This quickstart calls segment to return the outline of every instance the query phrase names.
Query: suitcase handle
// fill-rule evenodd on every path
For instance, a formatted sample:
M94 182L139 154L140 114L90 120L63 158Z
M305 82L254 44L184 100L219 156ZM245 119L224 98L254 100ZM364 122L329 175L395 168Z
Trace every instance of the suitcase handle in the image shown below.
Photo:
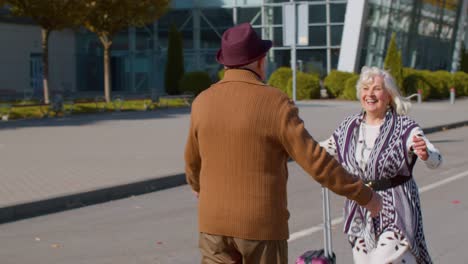
M324 255L329 258L331 259L333 256L332 244L331 227L330 206L329 194L329 190L326 188L322 187L323 218L323 222L324 228L323 227L324 235Z

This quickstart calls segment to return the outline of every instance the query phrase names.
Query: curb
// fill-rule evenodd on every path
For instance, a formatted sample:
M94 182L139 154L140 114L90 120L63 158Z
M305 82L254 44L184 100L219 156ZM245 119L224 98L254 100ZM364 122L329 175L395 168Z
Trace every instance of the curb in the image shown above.
M110 187L79 193L37 201L28 202L11 206L0 208L0 224L47 214L78 208L85 206L106 202L113 200L125 198L136 195L148 193L180 186L186 184L185 174L177 174L136 182Z
M91 205L129 197L167 189L180 186L186 184L185 173L178 174L125 184L79 193L37 201L34 201L0 208L0 224L38 216L58 212L82 207ZM459 122L431 127L422 129L427 134L438 132L461 127L468 126L468 120Z

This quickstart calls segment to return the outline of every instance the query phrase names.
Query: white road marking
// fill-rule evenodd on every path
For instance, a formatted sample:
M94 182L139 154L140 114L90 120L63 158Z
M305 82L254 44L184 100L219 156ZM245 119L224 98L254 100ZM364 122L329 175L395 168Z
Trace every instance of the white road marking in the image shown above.
M454 181L465 177L468 176L468 170L463 172L455 175L425 186L419 189L419 193L423 193ZM288 242L292 242L293 241L312 234L323 230L323 223L313 227L296 232L291 234L289 239ZM341 223L344 221L343 217L337 217L339 218L332 219L331 224L333 226Z

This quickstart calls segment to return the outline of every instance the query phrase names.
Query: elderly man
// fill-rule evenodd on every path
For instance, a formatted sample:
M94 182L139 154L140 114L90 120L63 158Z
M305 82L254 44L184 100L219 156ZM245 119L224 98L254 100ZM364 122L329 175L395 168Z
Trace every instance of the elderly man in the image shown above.
M191 123L185 153L187 181L199 198L199 245L202 256L202 263L225 263L264 264L287 263L287 240L289 236L286 186L288 177L287 162L290 156L320 184L338 194L353 200L365 207L375 216L380 210L382 205L380 196L369 188L359 179L349 174L310 136L298 114L298 109L283 92L264 83L266 54L272 45L271 41L260 39L248 22L231 28L224 32L220 49L217 55L217 61L225 67L226 71L223 79L199 95L192 104Z

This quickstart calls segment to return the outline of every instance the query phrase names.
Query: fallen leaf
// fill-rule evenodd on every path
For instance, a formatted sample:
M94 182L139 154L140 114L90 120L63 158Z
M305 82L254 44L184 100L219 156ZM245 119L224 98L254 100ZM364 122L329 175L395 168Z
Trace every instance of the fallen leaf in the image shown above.
M58 244L52 244L51 247L54 248L60 248L60 245Z

